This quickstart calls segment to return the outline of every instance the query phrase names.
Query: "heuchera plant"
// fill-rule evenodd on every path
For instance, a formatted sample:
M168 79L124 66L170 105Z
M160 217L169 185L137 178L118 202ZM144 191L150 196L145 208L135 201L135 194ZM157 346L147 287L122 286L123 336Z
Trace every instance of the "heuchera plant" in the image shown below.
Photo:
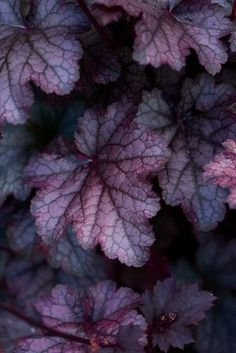
M190 353L236 353L236 271L235 209L236 205L236 1L230 0L0 0L0 284L0 353L177 353L181 350Z

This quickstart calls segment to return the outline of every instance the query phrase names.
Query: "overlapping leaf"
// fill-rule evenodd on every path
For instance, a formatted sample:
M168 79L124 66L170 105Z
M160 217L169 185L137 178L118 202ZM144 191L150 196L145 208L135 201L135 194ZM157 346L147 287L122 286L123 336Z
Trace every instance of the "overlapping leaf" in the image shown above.
M140 266L148 259L148 248L153 242L152 229L147 219L156 214L159 208L159 202L147 178L151 172L157 171L165 164L167 157L166 143L160 136L145 127L131 122L136 111L131 103L113 103L105 110L99 107L88 110L80 121L76 136L77 151L83 154L82 159L79 154L59 153L46 153L32 159L25 172L27 178L32 185L41 188L32 202L32 212L36 219L37 231L41 237L46 238L45 242L49 243L61 238L65 233L68 223L72 223L77 236L81 245L86 248L91 248L99 244L109 258L117 258L129 265Z
M21 209L17 211L14 211L13 214L9 215L5 230L8 243L11 249L16 253L23 254L30 257L34 252L37 252L37 240L35 232L34 224L34 220L30 213L28 209Z
M161 1L111 0L96 0L93 2L110 7L121 6L130 16L142 16L135 26L136 36L134 44L133 58L143 65L151 64L156 67L162 64L169 64L173 69L180 70L185 64L185 57L190 54L190 48L195 50L198 56L200 63L206 68L209 73L214 74L220 71L221 65L226 62L227 58L226 50L220 38L230 34L232 27L223 8L214 4L209 0L201 0L197 1L193 0L172 1L166 0Z
M26 121L29 108L33 101L33 94L30 87L29 81L31 80L37 85L41 87L45 92L50 93L64 94L70 92L79 77L79 72L78 61L82 55L82 49L76 38L75 33L83 29L87 22L76 7L68 2L59 0L50 0L46 1L42 0L35 1L33 11L30 11L35 15L28 18L22 14L21 7L21 1L15 0L0 0L0 48L1 52L0 65L0 82L1 86L0 107L0 121L7 121L15 124L22 123Z
M106 278L106 269L105 262L101 256L96 255L95 250L84 250L80 245L78 241L74 232L70 229L66 232L66 236L56 242L52 244L44 244L47 259L53 267L62 269L66 272L78 277L79 277L79 282L84 279L85 279L92 284Z
M137 119L163 134L166 138L172 151L171 156L165 168L158 174L160 183L163 190L163 197L167 203L173 206L181 205L189 220L193 222L195 226L203 230L207 230L216 226L217 222L224 217L225 208L224 203L226 196L226 191L219 187L206 182L203 177L203 168L222 147L221 144L225 139L234 137L236 133L236 115L229 107L235 99L235 91L231 86L223 84L217 86L213 79L206 75L201 75L194 81L187 78L182 89L182 101L175 107L165 101L160 91L156 89L144 94L143 102L140 106Z
M205 313L212 305L215 298L211 293L204 291L199 291L198 287L196 284L187 286L177 287L175 280L171 278L161 282L158 281L152 293L148 291L144 294L143 298L144 302L142 310L149 324L153 326L153 344L159 346L161 350L167 352L170 346L177 347L183 349L184 345L194 341L193 340L191 326L196 324L203 320Z
M236 207L236 142L233 140L228 140L223 143L224 151L216 156L213 161L208 164L205 168L206 169L205 176L209 182L219 185L222 187L229 189L230 193L231 194L227 197L227 201L232 209Z
M28 337L33 336L40 333L40 331L34 327L30 325L24 321L18 318L14 315L2 310L0 312L0 352L3 353L12 353L15 346L18 341L24 337Z
M46 264L39 255L39 256L31 261L27 260L23 258L18 258L10 262L8 266L5 269L5 279L8 289L8 299L11 301L12 305L16 305L20 308L29 313L32 314L34 310L33 307L35 300L41 295L51 290L55 284L55 280L54 273L53 269Z
M120 74L120 65L115 54L108 45L106 41L95 31L91 30L80 37L81 44L84 50L84 55L82 60L80 64L82 69L78 86L79 89L89 97L93 91L93 84L106 84L113 81L117 80Z
M24 340L16 350L16 353L21 353L26 352L30 353L35 352L40 353L46 349L50 352L63 353L69 352L80 353L91 352L95 351L100 352L119 352L123 351L119 346L121 337L125 335L124 328L129 330L133 327L138 327L140 335L137 339L136 346L139 352L145 343L145 334L146 324L144 318L134 310L140 303L140 298L130 290L126 288L117 289L115 284L109 281L104 281L88 289L87 293L82 297L78 293L67 286L58 285L52 291L50 295L42 297L38 302L36 306L42 317L43 323L48 327L60 333L59 337L51 337L43 336ZM130 339L132 346L134 332L132 332ZM122 342L123 346L126 343Z
M214 306L210 311L206 319L199 326L197 330L196 344L196 348L199 353L208 353L209 349L213 353L221 353L224 346L224 353L230 353L236 349L236 339L234 334L235 326L236 301L233 292L235 290L236 276L235 272L236 262L236 243L235 239L226 239L218 234L211 233L207 234L200 234L199 238L201 242L196 257L196 267L185 261L178 264L174 269L181 281L189 282L189 279L196 281L203 287L208 286L218 298Z
M17 199L25 200L29 193L30 187L23 181L23 170L32 154L32 150L33 136L29 132L26 127L21 126L17 128L9 124L5 128L3 132L2 136L0 140L0 166L1 164L0 173L0 206L8 195L12 193Z

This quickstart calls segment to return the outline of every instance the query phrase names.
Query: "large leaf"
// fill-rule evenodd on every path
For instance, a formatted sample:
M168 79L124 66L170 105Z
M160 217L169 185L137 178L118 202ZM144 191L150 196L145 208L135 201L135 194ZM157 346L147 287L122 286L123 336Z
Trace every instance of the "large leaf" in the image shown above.
M180 1L174 0L150 1L122 0L93 0L97 4L104 5L109 7L120 6L131 16L137 16L142 15L135 27L136 34L133 57L141 64L151 64L156 67L162 64L168 64L174 69L179 70L185 65L185 57L190 54L190 48L195 50L198 56L200 63L206 68L209 73L215 74L221 70L221 64L226 62L227 58L226 49L220 39L231 32L232 27L223 8L214 4L209 0L184 0Z
M95 287L89 288L86 294L82 297L78 293L67 286L58 285L52 291L50 295L42 297L37 304L37 308L42 316L43 323L48 327L60 333L57 337L38 337L24 340L16 350L16 353L26 352L31 353L35 352L40 353L47 349L47 352L64 353L69 352L78 353L82 353L95 351L100 352L119 352L124 351L119 348L121 338L127 338L123 329L128 329L129 333L131 327L138 327L140 335L137 340L136 346L143 346L145 342L145 334L146 324L144 318L134 310L140 303L140 299L138 295L133 293L131 289L123 288L117 289L114 283L107 281L98 283ZM130 340L132 346L134 332L131 332ZM127 345L128 341L121 343ZM79 339L84 340L84 343L79 341Z
M76 31L82 30L85 25L85 20L77 8L73 5L61 0L50 0L46 1L42 0L35 1L33 10L34 16L29 19L23 16L21 9L21 1L15 0L0 0L0 47L1 51L0 66L0 81L1 85L0 110L1 121L7 120L7 121L15 124L25 122L28 110L33 101L33 96L29 82L31 80L37 85L41 87L45 92L50 93L65 94L71 91L79 76L78 60L82 57L82 49L75 35Z
M143 124L139 126L131 121L135 115L134 107L129 103L113 103L107 110L96 108L88 110L80 121L76 136L76 144L79 152L83 154L82 158L74 154L46 153L32 159L29 165L26 169L25 174L30 183L40 189L32 202L32 212L36 219L37 231L45 240L48 244L62 237L65 233L68 222L72 223L80 244L86 248L92 248L99 243L109 258L117 258L128 265L141 266L148 258L148 248L153 242L152 228L148 221L159 209L159 201L152 189L151 183L146 180L151 172L156 172L165 164L167 157L166 143L154 132L149 131Z
M215 227L218 221L223 219L225 211L224 203L226 196L226 191L219 187L206 182L203 177L203 168L222 147L221 144L225 139L234 137L236 133L236 118L234 113L229 107L235 99L235 91L231 86L224 84L216 85L212 77L204 74L199 76L195 81L187 78L182 89L182 99L176 107L165 101L160 91L155 89L151 92L144 93L143 102L140 106L137 119L163 134L166 138L172 151L171 156L165 168L158 174L160 183L163 190L163 199L172 206L181 205L188 218L198 229L207 230Z

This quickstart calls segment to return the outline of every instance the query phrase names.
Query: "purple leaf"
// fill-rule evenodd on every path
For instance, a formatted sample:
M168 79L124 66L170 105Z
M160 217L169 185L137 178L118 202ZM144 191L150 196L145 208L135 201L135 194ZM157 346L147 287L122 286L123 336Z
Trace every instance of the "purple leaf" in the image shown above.
M228 140L223 143L224 148L225 148L223 152L215 156L214 160L208 164L205 168L206 172L204 174L208 181L213 184L220 185L221 187L229 189L230 193L226 200L231 208L236 208L236 142L233 140Z
M148 221L159 209L159 202L147 178L151 172L157 171L165 164L167 157L166 143L155 133L150 131L143 125L139 126L131 121L135 115L135 111L131 103L113 103L105 110L98 108L88 110L80 121L76 136L76 144L79 151L88 158L81 159L77 156L64 156L53 153L46 153L32 159L25 171L25 174L31 185L41 188L32 202L31 210L36 219L37 232L49 243L59 239L65 234L67 223L72 223L80 244L85 248L92 248L99 244L109 258L117 258L128 265L140 266L148 259L149 253L148 248L153 242L152 228ZM82 161L87 165L81 166Z
M123 48L120 53L120 57L123 64L121 72L119 79L107 87L103 95L102 99L103 101L105 96L107 102L114 103L112 102L123 100L140 102L145 80L144 68L139 65L134 61L132 59L130 50L127 48Z
M26 122L27 117L27 113L33 101L33 95L29 83L30 79L38 86L48 93L64 94L70 92L79 77L78 61L82 55L82 49L79 43L76 39L75 33L82 29L85 25L84 17L80 13L78 9L74 5L58 0L39 0L34 2L34 15L29 22L22 17L20 6L21 2L14 0L0 0L0 39L1 57L0 62L1 66L0 71L1 92L0 103L0 109L1 121L7 121L14 124Z
M162 64L169 64L174 70L180 70L185 64L185 57L190 54L190 48L195 50L198 56L200 63L205 67L207 71L213 75L220 71L222 64L226 62L227 58L226 49L220 39L230 33L232 28L231 24L223 8L214 4L209 0L201 0L197 1L193 0L172 1L166 0L156 2L151 0L147 1L125 0L94 0L95 3L110 7L117 6L121 6L130 16L142 16L135 26L136 36L134 44L133 58L143 65L151 64L157 68Z
M149 325L153 325L153 344L159 346L161 350L167 352L170 346L177 347L183 349L184 345L193 342L191 326L196 324L203 320L205 316L205 312L211 307L215 298L211 293L204 291L199 291L198 286L196 285L183 286L178 288L174 279L170 278L162 282L158 281L152 293L147 290L143 296L143 305L142 310L147 320Z
M223 219L225 211L224 203L227 193L219 187L206 182L202 175L204 167L221 148L221 144L225 139L235 137L236 131L236 122L235 115L229 108L235 98L235 90L230 86L225 84L217 85L209 75L201 75L194 81L187 78L182 89L182 101L176 106L167 103L159 90L155 89L151 92L144 93L143 102L140 106L137 119L163 134L169 143L172 153L166 167L158 174L160 183L163 190L163 199L172 206L181 205L188 218L198 228L202 230L208 230L215 227L218 221Z
M90 89L91 83L104 84L117 80L120 74L121 69L116 56L106 42L101 37L96 31L91 30L90 32L87 32L80 37L81 44L84 50L84 55L80 63L82 70L78 86L87 96L90 96L92 88Z
M27 339L20 343L15 352L20 353L26 352L31 353L35 352L40 353L47 348L47 352L60 353L65 353L72 352L74 353L100 351L98 352L121 352L117 346L120 342L120 339L124 337L124 329L138 326L140 334L135 344L142 347L146 343L145 334L146 324L144 318L134 310L140 303L140 297L131 290L127 288L123 288L117 289L115 283L108 281L104 281L90 288L84 296L81 295L67 286L58 285L52 291L50 295L42 297L38 302L36 306L42 317L43 323L48 327L60 333L60 337L38 337L31 339ZM132 329L130 340L133 346L134 332ZM80 344L79 339L86 340Z

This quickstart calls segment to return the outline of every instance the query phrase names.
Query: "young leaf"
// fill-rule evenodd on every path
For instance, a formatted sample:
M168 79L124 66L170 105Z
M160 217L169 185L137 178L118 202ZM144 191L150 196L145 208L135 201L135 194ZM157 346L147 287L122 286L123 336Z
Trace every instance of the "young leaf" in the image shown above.
M74 352L75 353L95 351L100 352L122 352L119 349L120 339L124 337L124 329L130 329L130 327L138 327L140 334L135 345L142 347L146 342L144 332L146 328L145 319L134 310L140 303L139 295L135 294L129 288L123 288L117 289L115 284L109 281L105 281L89 288L86 294L82 296L67 286L58 285L52 290L51 294L43 297L36 304L37 309L42 316L43 323L48 327L53 329L60 333L60 337L38 337L24 340L18 347L15 352L20 353L26 352L31 353L35 352L40 353L46 350L58 353ZM134 331L126 343L121 343L127 345L130 339L133 346ZM85 343L80 343L78 339L83 339ZM62 334L71 335L66 337Z
M179 288L172 277L161 282L159 280L153 290L153 294L147 290L143 296L143 304L142 311L146 318L148 323L153 329L153 341L154 345L158 345L163 352L167 352L170 346L177 347L183 349L184 345L193 342L191 326L196 324L203 320L205 316L205 312L211 307L215 298L211 293L204 291L199 291L198 286L196 285L183 286Z
M224 84L216 85L213 78L205 74L198 76L196 80L186 79L182 89L182 99L177 106L173 106L165 101L160 91L155 89L151 92L144 93L143 102L140 106L137 118L139 122L145 123L163 134L166 137L172 152L165 169L158 173L160 184L163 190L163 199L172 206L181 205L188 218L198 228L205 231L215 227L218 221L223 220L225 209L224 203L226 196L226 191L219 187L206 182L202 175L204 167L221 148L221 144L225 139L235 137L236 131L236 123L235 114L228 108L235 99L235 91L231 86Z
M214 160L207 165L206 164L205 170L206 170L204 174L208 181L213 184L220 185L221 187L229 189L230 193L226 200L231 208L236 208L236 142L233 140L228 140L223 143L224 148L225 148L223 152L215 156Z
M190 48L195 50L198 56L200 63L205 67L207 71L213 75L220 71L222 64L226 62L227 58L226 50L220 38L230 34L232 27L223 8L214 4L209 0L176 0L172 1L168 0L156 1L150 0L146 1L126 0L93 0L97 4L104 5L109 7L120 6L131 16L142 16L135 26L136 36L134 44L133 58L143 65L151 64L157 68L162 64L169 64L173 69L180 70L185 64L185 57L190 54Z
M121 69L117 59L117 57L105 41L96 31L90 30L92 31L87 32L80 37L81 44L84 50L84 55L81 61L80 65L82 70L81 71L80 79L78 83L78 88L84 93L88 96L90 96L93 88L94 83L101 85L117 80L120 74Z
M49 243L61 238L65 234L67 223L72 223L80 244L85 248L92 248L99 244L109 258L117 258L128 265L141 266L148 258L148 248L153 242L152 228L148 221L149 218L155 215L159 208L159 202L147 178L151 172L158 171L166 162L168 154L164 140L157 134L148 130L144 125L139 125L131 122L136 111L131 103L113 103L105 110L99 107L85 111L84 118L79 120L79 125L76 135L77 155L69 155L57 153L46 153L32 159L25 171L26 176L30 184L40 188L32 202L32 212L36 219L37 232ZM79 158L78 152L87 157Z
M21 1L11 0L0 0L0 46L1 50L0 69L1 97L0 95L0 121L6 121L16 124L25 122L27 118L27 112L33 101L33 94L30 87L29 81L31 80L37 85L41 87L45 92L50 93L65 94L71 91L79 76L78 60L82 57L82 49L80 44L76 39L75 33L83 29L86 23L84 18L76 7L68 2L60 0L50 0L46 1L42 0L34 1L33 16L28 19L24 18L21 9Z

